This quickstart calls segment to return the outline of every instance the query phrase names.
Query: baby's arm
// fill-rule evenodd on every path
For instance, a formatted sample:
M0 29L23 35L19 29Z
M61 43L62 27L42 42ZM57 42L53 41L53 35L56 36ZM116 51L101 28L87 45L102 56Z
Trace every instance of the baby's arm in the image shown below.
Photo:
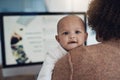
M48 55L45 61L44 62L42 67L39 73L37 80L51 80L52 71L54 67L55 63L53 58L48 54Z
M58 47L56 48L55 49L50 51L46 58L40 71L38 76L37 80L51 80L52 73L55 65L56 61L58 61L58 59L59 59L67 53L68 52L64 51L65 50L60 47Z

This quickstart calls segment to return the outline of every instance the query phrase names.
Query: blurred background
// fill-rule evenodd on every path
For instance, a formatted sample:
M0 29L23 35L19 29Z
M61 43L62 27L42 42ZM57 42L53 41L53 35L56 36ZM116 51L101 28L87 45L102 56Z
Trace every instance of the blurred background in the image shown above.
M48 12L46 11L53 12L76 12L80 11L81 12L85 12L87 10L89 2L91 1L89 0L83 0L85 1L81 0L0 0L0 12Z
M86 12L88 8L88 4L90 3L90 0L0 0L0 13L6 12L10 13L8 12ZM32 66L25 66L21 67L7 68L3 68L2 70L3 76L13 76L17 75L30 74L35 74L37 75L40 70L41 66L42 65L34 65ZM1 51L1 47L0 49L0 63L2 66L2 58L1 53L2 55ZM0 42L1 44L1 39Z

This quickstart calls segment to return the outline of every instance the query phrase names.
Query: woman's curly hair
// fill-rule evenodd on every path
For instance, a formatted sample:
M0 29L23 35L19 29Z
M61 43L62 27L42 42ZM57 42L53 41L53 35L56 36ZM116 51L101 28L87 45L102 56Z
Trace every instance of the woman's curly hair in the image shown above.
M93 30L95 30L99 38L102 38L104 41L112 39L120 39L120 1L118 0L92 0L91 5L90 3L89 8L87 12L88 19L88 23L90 27L92 27Z

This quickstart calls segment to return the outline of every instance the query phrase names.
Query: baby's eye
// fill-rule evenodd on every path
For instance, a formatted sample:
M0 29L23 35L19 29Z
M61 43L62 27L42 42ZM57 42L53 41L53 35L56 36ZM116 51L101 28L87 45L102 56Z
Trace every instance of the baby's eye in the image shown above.
M68 35L70 33L68 32L63 32L64 35Z
M77 34L81 33L81 31L75 31L76 35Z

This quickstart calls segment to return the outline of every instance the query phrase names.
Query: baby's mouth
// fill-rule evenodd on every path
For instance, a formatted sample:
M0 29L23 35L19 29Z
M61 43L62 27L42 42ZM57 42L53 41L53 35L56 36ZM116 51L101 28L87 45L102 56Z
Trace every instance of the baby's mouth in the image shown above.
M78 43L75 41L71 41L69 42L67 43L69 44Z

